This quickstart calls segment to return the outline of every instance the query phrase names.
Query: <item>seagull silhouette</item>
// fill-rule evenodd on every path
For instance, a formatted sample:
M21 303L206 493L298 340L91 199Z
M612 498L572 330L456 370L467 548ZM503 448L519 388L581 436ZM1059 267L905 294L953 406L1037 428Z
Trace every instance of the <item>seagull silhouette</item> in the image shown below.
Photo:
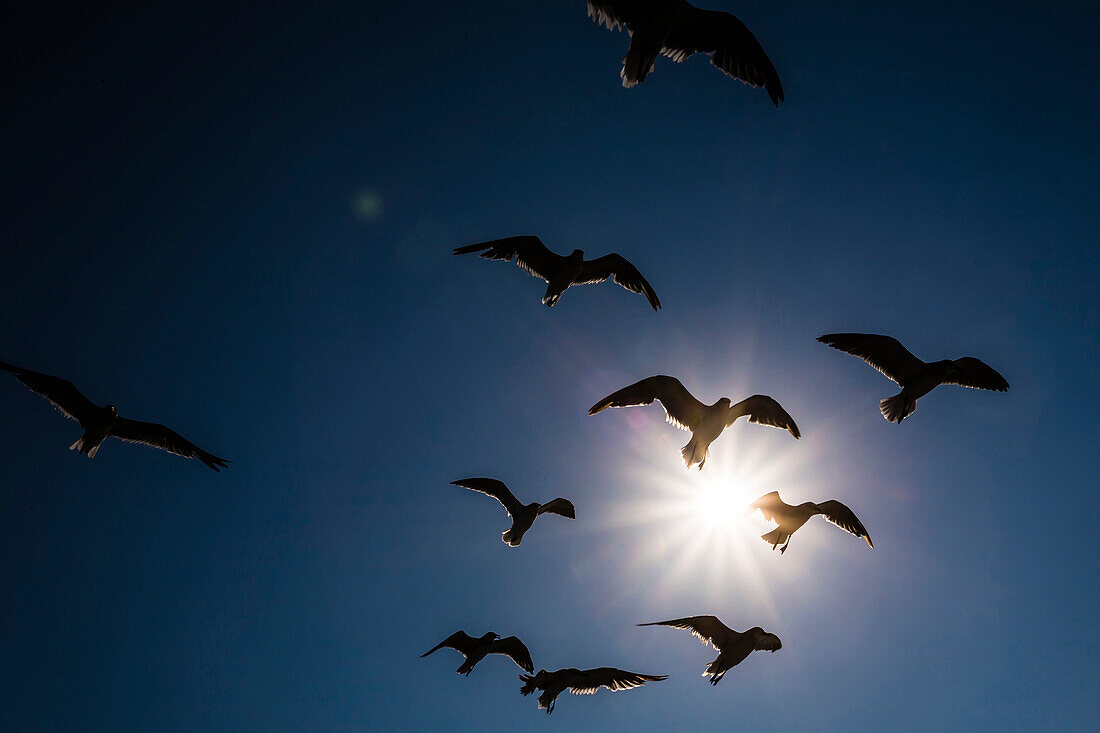
M641 686L647 682L665 680L667 676L649 675L631 672L609 667L582 670L575 668L568 668L549 672L543 669L534 675L519 675L519 679L524 683L519 690L524 697L539 689L543 692L538 698L538 709L545 709L548 714L552 713L558 696L567 689L578 695L594 694L599 688L604 687L612 691L626 690Z
M699 9L683 0L587 0L589 18L613 31L624 26L632 36L620 75L624 87L629 88L641 83L653 68L657 55L662 54L677 62L682 62L697 52L710 55L712 64L728 75L753 87L764 87L776 107L784 98L783 88L773 64L756 38L741 21L729 13Z
M774 652L782 648L782 643L778 637L758 627L754 627L744 632L737 632L727 627L714 615L703 615L658 622L638 624L638 626L654 626L658 625L689 630L705 644L709 645L719 652L719 656L707 666L702 676L709 676L711 685L717 685L728 670L737 665L749 656L752 651L769 651Z
M661 308L659 299L651 286L634 265L618 254L613 253L591 260L584 260L583 251L577 248L568 256L562 256L550 251L537 236L516 236L459 247L453 250L453 254L458 255L479 252L484 259L509 261L516 258L517 265L532 275L546 281L548 285L542 302L549 307L554 307L566 289L574 285L600 283L612 278L615 283L632 292L644 295L655 311Z
M488 495L498 500L504 507L513 520L512 527L502 534L502 540L513 548L519 546L526 531L530 529L537 517L544 513L553 513L575 520L575 508L571 502L560 497L544 504L536 502L526 505L521 504L503 482L489 478L467 478L451 482L452 484Z
M708 407L690 394L680 381L670 376L657 375L636 382L600 400L589 411L588 415L594 415L609 407L625 407L647 405L658 399L666 411L667 421L675 426L692 432L692 439L680 450L687 468L697 464L702 469L709 452L709 446L724 430L743 415L751 422L786 429L797 440L801 435L793 419L773 398L763 395L755 395L732 405L730 399L724 397Z
M940 385L953 385L1004 392L1010 389L1007 381L996 371L977 358L969 357L927 363L915 357L897 340L889 336L857 333L839 333L820 336L817 340L831 347L861 358L903 388L897 396L880 400L880 411L888 421L899 423L916 410L916 400Z
M783 554L789 545L791 536L811 518L816 515L821 515L830 522L856 536L864 538L870 547L875 547L866 529L851 509L839 501L831 500L816 504L812 502L805 502L799 505L790 505L783 502L777 491L773 491L757 499L750 507L747 514L759 508L766 520L777 522L778 528L761 536L764 541L773 544L773 551L779 544L784 543L779 553Z
M531 673L534 669L530 654L525 645L515 636L501 638L499 634L490 631L478 638L471 637L462 630L459 630L421 656L423 659L443 647L454 649L463 655L466 659L455 672L468 676L479 661L489 654L500 654L508 657L524 670Z
M109 437L153 447L187 458L197 458L217 472L231 462L206 452L163 425L132 420L119 416L115 405L100 407L87 399L70 381L0 362L0 369L13 373L30 390L46 398L65 416L78 422L84 430L84 434L69 447L91 457L96 455L101 444Z

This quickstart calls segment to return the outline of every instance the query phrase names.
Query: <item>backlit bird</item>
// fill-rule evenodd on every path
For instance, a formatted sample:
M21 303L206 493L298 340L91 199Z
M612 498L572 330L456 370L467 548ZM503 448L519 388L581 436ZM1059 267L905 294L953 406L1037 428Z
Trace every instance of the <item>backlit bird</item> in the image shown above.
M519 267L548 283L542 302L549 307L553 307L567 288L576 285L599 283L611 278L615 283L632 292L644 295L655 311L661 307L659 299L651 286L634 265L618 254L613 253L591 260L585 260L583 250L575 249L569 256L561 256L549 250L537 236L517 236L460 247L452 251L456 255L479 252L484 259L509 261L515 259Z
M641 686L647 682L665 680L667 676L641 674L608 667L581 670L576 668L559 669L553 672L541 670L535 675L518 675L523 684L520 689L521 695L526 696L537 690L543 691L538 698L538 708L546 710L547 714L552 713L558 696L566 689L578 695L594 694L599 688L604 687L612 691L626 690Z
M102 443L109 437L150 446L188 458L197 458L217 472L230 462L210 454L163 425L132 420L119 416L115 405L100 407L89 400L69 381L0 362L0 369L11 372L32 391L46 398L65 416L79 422L85 433L69 447L93 458Z
M808 501L798 505L790 505L783 502L777 491L772 491L756 500L750 507L749 513L758 508L766 520L777 522L778 528L761 536L764 541L773 545L773 550L781 543L780 553L784 553L794 532L800 528L813 516L821 515L830 522L856 536L864 538L870 547L875 547L866 529L851 509L839 501L831 500L816 504Z
M769 651L774 652L782 648L782 643L776 635L766 632L761 627L754 627L744 632L737 632L724 625L717 617L710 615L703 615L637 625L648 626L660 625L689 630L705 644L709 645L719 652L719 656L706 667L703 676L709 676L711 685L717 685L727 671L744 660L754 651Z
M697 464L701 470L707 458L710 444L729 426L744 415L749 422L787 429L795 439L800 437L799 429L792 418L773 398L763 395L755 395L732 405L730 399L723 397L711 406L706 406L689 393L679 380L669 376L658 375L641 380L614 393L596 403L589 411L588 415L594 415L609 407L625 407L651 404L655 400L659 400L666 411L667 421L675 426L692 432L692 438L681 450L683 459L688 468Z
M678 63L698 52L710 55L712 64L727 74L753 87L764 87L776 107L784 98L783 88L773 64L756 38L740 20L729 13L696 8L684 0L587 0L588 14L597 24L602 24L612 31L624 26L632 37L620 75L624 87L630 88L642 82L653 68L657 56L663 54Z
M560 497L544 504L536 502L525 505L521 504L503 482L489 478L468 478L451 482L452 484L488 495L498 500L504 507L513 520L512 527L502 534L502 540L513 547L519 546L526 531L531 527L538 516L544 513L553 513L575 520L575 508L571 502Z
M499 634L490 631L478 638L471 637L462 630L456 632L421 656L426 657L443 647L454 649L463 655L466 659L455 672L468 676L479 661L489 654L500 654L508 657L526 672L533 672L533 663L529 652L525 645L515 636L501 638Z
M915 357L897 340L889 336L857 333L840 333L822 335L816 340L839 350L859 357L903 388L898 395L880 401L880 411L888 421L899 423L915 411L917 400L939 385L954 385L1003 392L1009 389L1007 381L996 371L977 358L969 357L927 363Z

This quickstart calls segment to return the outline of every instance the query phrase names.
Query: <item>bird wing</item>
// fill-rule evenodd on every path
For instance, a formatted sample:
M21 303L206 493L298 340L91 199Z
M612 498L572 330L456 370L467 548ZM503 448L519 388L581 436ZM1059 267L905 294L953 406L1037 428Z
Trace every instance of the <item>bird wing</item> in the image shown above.
M537 236L527 235L504 238L456 248L452 252L456 255L482 251L480 256L487 259L509 261L515 258L517 265L533 276L549 281L563 258L547 248Z
M544 513L554 513L571 519L575 519L575 506L569 501L560 497L541 505L537 513L540 515Z
M616 253L612 253L605 256L583 262L580 272L575 280L576 284L589 284L602 282L611 277L615 283L632 292L644 295L654 310L659 310L661 306L660 302L654 290L637 268L627 260Z
M505 655L512 659L520 668L529 673L533 673L534 669L532 660L528 649L516 636L510 636L494 641L491 645L488 653Z
M680 629L690 630L694 636L718 650L727 638L736 633L721 622L717 617L710 615L703 615L670 620L666 621L641 624L638 626L662 625Z
M711 63L728 75L753 87L764 87L776 107L785 97L777 71L757 39L739 19L727 12L699 9L684 2L684 7L665 39L661 53L679 63L697 52L712 54Z
M587 6L588 16L598 24L602 24L611 30L616 30L621 27L632 29L637 22L639 11L639 4L634 0L587 0Z
M511 516L515 516L522 505L520 503L504 483L496 479L479 477L463 479L451 482L452 484L488 495L498 500Z
M766 521L778 521L775 513L787 507L786 503L782 501L778 491L773 491L758 498L751 506L753 509L759 509L764 517Z
M825 334L816 340L844 352L861 358L890 379L902 386L906 380L913 378L925 367L924 362L914 356L897 340L889 336L857 333Z
M782 648L781 640L774 634L766 632L758 637L755 647L755 651L769 651L773 652Z
M164 425L132 420L119 416L112 427L110 435L124 441L155 447L186 458L198 458L209 467L216 471L226 467L229 461L215 456L203 450Z
M615 392L594 405L589 411L589 415L594 415L609 407L625 407L651 404L655 399L660 401L665 410L668 422L682 429L694 430L700 422L706 407L689 393L682 384L675 378L663 375L657 375L639 381Z
M873 544L868 532L864 526L851 509L841 502L834 500L830 500L818 504L817 508L828 521L845 530L857 536L865 539L873 549Z
M1010 387L1004 377L979 359L972 357L964 357L953 361L956 371L942 383L974 388L985 389L1001 392L1007 391Z
M33 392L46 398L65 416L82 424L92 417L99 408L89 400L69 381L49 375L21 368L0 361L0 368L12 373Z
M478 641L461 630L454 633L428 651L421 655L421 658L425 657L444 647L453 649L460 652L467 657Z
M726 422L727 426L732 425L735 420L742 416L747 416L750 422L788 430L795 439L800 438L800 432L793 419L775 399L765 395L754 395L730 407L729 414Z
M626 690L641 686L650 681L662 681L668 676L649 675L631 672L609 667L580 670L573 674L568 686L571 692L578 695L593 694L602 686L612 691Z

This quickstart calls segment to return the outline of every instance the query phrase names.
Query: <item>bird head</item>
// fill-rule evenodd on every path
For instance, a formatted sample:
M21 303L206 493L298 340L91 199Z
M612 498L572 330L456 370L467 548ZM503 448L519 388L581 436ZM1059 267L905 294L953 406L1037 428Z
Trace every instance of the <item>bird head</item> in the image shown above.
M578 257L583 259L583 250L579 249L574 249L571 255L571 257Z
M717 405L721 406L728 409L732 403L730 398L725 397L718 399Z
M117 417L118 413L117 407L113 405L107 405L106 409L109 411L112 416Z
M482 639L488 641L494 641L500 638L499 634L490 631L483 635Z

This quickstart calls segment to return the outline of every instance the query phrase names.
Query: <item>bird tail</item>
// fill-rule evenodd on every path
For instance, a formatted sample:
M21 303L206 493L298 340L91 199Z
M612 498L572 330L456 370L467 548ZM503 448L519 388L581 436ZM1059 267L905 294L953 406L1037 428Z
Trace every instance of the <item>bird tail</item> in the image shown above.
M693 435L692 439L682 448L681 453L686 466L690 468L697 463L700 470L702 468L708 456L708 447L701 444L697 437Z
M512 547L516 547L520 545L523 537L523 532L517 532L514 527L502 532L502 540Z
M651 72L660 48L648 42L636 32L632 38L628 51L623 60L623 66L621 72L622 85L626 88L630 88L644 81L649 72Z
M524 683L520 689L521 695L526 696L534 692L538 689L534 681L534 675L520 674L517 677Z
M790 538L790 534L785 532L781 528L777 528L761 536L761 539L773 545L773 547L786 542Z
M717 659L708 664L708 665L702 674L702 676L711 678L711 684L716 685L721 679L727 670L723 669L719 666L719 660Z
M564 290L553 283L549 283L543 298L542 303L548 307L552 307L557 304L564 291Z
M68 448L71 450L75 450L92 458L94 458L99 448L100 444L91 444L91 442L86 440L86 436L81 436Z
M899 423L915 411L916 401L903 392L893 397L884 399L880 401L880 409L884 418L889 421Z
M456 673L465 675L469 676L476 663L477 662L471 663L471 661L468 657L458 669L457 667Z

